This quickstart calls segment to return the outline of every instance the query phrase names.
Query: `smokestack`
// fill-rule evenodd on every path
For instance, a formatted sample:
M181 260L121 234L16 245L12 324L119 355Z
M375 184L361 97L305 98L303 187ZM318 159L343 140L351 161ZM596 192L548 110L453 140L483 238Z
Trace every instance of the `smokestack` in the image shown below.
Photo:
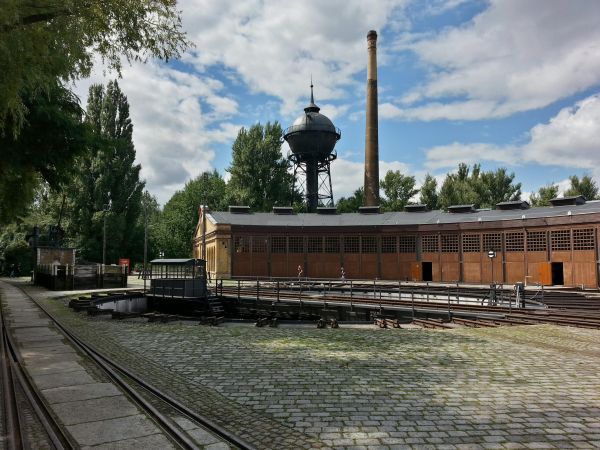
M372 30L367 33L368 52L367 83L366 118L365 170L364 183L364 206L379 206L379 199L378 132L378 110L377 87L377 70L376 47L377 35L376 31Z

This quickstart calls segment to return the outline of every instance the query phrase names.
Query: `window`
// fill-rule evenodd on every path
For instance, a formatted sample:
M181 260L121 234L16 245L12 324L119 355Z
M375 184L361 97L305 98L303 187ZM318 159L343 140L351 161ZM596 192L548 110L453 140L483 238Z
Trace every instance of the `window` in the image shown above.
M325 238L324 247L325 253L339 253L340 251L340 240L338 236L326 236Z
M415 253L416 251L416 236L399 236L399 252L402 253Z
M361 249L362 253L377 253L377 240L376 236L362 236L361 243Z
M483 250L486 252L491 250L498 251L502 251L502 247L501 244L502 242L500 233L487 233L483 235Z
M570 230L557 230L555 231L551 231L551 250L556 251L566 251L571 250L570 235Z
M547 246L546 231L536 231L534 232L527 232L527 251L547 251Z
M344 252L347 253L359 253L359 237L357 236L345 236L344 239Z
M250 249L249 237L241 236L236 236L234 239L234 246L236 253L249 253Z
M453 234L449 235L441 235L442 252L445 253L449 253L458 252L458 235L454 235Z
M423 235L421 239L422 239L422 251L425 252L437 252L439 251L438 240L438 235Z
M462 236L462 249L463 253L477 253L481 252L481 235L477 234L466 234Z
M506 232L505 235L505 244L507 252L520 252L524 251L524 232Z
M252 239L252 252L255 253L266 253L267 249L267 238L264 236L253 236Z
M323 241L322 237L318 236L309 236L307 239L307 252L310 253L321 253L323 250Z
M271 252L274 253L286 253L286 237L284 236L273 236L271 239Z
M595 247L595 240L594 229L574 229L573 232L573 250L593 250Z
M381 239L381 252L384 253L396 253L396 246L397 240L396 236L382 236Z
M304 251L304 241L302 236L290 236L288 241L289 247L289 253L303 253Z

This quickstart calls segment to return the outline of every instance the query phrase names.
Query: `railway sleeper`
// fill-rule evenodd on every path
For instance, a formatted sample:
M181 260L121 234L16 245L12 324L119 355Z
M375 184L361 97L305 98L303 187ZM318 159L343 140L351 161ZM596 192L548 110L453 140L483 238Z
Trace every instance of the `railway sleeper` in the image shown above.
M222 316L208 316L200 318L199 326L200 325L218 326L219 324L224 323L224 317Z
M102 315L107 314L112 314L114 310L112 309L101 309L96 306L91 307L87 308L87 315L92 316Z
M499 326L497 324L489 323L483 321L477 320L473 320L455 317L451 320L455 323L467 326L468 327L495 327Z
M439 322L431 320L417 319L413 319L412 323L418 325L419 325L425 328L433 328L450 329L454 328L452 326Z

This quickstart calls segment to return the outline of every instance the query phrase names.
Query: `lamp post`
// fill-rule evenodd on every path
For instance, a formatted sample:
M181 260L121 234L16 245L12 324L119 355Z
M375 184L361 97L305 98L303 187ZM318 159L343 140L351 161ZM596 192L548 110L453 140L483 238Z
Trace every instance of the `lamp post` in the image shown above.
M106 217L107 213L110 212L111 208L111 201L110 199L108 204L104 206L103 210L103 238L102 259L102 264L104 267L106 260L106 228L107 224Z
M147 256L147 229L148 225L147 220L147 202L145 198L144 199L143 205L144 211L144 253L143 258L144 256L143 267L144 292L145 293L146 291L146 278Z
M494 281L494 259L496 256L496 251L492 250L489 250L488 252L488 256L490 259L491 263L491 267L492 283L492 284L496 283Z
M496 286L494 280L494 259L496 256L496 251L492 250L488 250L488 256L491 262L491 268L492 282L490 286L490 304L495 305L496 303Z

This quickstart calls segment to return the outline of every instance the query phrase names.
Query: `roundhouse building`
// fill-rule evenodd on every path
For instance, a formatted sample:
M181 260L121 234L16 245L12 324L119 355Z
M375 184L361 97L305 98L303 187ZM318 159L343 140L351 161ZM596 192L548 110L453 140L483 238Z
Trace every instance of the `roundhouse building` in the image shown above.
M522 201L499 203L495 210L476 209L471 205L451 206L448 211L428 211L422 205L411 205L403 212L379 213L378 207L362 207L358 213L338 214L334 208L318 208L316 213L294 213L290 207L275 207L271 213L256 213L245 207L230 207L228 212L214 212L202 207L193 242L195 257L207 259L207 269L213 277L297 277L300 267L303 276L318 278L340 278L343 271L346 278L475 283L512 283L519 282L598 288L598 235L600 224L600 201L586 201L581 197L555 198L550 207L529 208L528 203Z

